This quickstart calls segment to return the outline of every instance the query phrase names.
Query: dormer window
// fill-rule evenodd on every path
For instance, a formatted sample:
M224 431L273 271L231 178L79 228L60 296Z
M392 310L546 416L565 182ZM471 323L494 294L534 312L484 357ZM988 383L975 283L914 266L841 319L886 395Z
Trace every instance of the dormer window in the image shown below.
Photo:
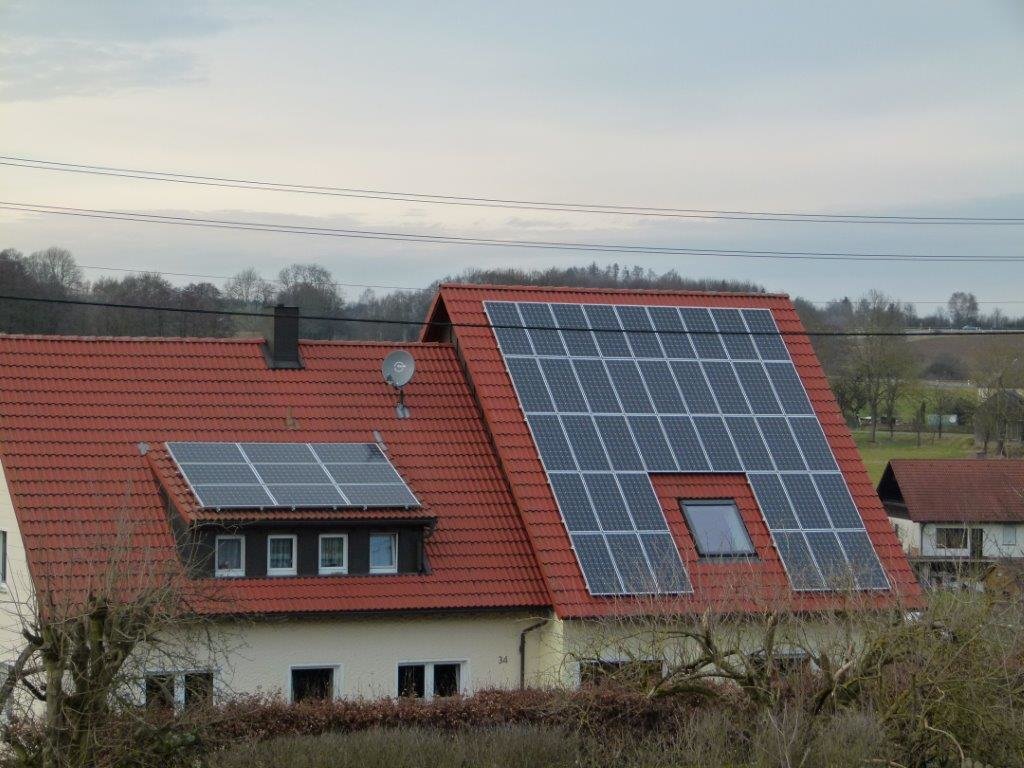
M370 574L397 573L397 543L398 537L396 533L371 533L369 539L370 560L369 565Z
M267 540L267 576L293 576L297 574L296 561L296 549L297 539L295 535L268 535Z
M241 577L245 576L244 559L244 537L239 535L222 535L215 538L215 577Z
M699 555L706 558L727 557L748 557L757 554L735 503L730 500L681 501L684 514Z
M319 562L318 571L319 575L346 574L348 569L347 560L347 554L348 536L344 534L321 534L319 538L318 548L319 552Z

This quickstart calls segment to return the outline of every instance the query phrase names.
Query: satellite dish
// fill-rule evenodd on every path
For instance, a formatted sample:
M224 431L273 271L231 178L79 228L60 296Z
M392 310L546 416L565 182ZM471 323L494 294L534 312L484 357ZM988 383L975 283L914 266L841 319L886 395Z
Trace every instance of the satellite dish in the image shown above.
M409 352L404 350L394 350L383 359L382 370L385 381L394 387L400 388L406 385L413 377L415 370L415 360Z
M399 419L409 418L409 411L405 404L403 387L411 381L415 371L415 362L413 356L406 350L396 350L389 353L384 359L382 365L382 372L386 382L398 390L398 402L396 406L396 414Z

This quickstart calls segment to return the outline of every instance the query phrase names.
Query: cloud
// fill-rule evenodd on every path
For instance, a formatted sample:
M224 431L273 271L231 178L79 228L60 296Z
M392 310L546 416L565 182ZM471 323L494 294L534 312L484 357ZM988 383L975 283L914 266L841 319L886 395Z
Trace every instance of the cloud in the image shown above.
M0 57L7 62L0 76L0 99L6 102L44 100L67 96L85 96L106 95L120 90L150 87L164 87L203 80L203 76L193 56L173 49L132 43L95 43L79 41L46 41L32 40L0 46Z

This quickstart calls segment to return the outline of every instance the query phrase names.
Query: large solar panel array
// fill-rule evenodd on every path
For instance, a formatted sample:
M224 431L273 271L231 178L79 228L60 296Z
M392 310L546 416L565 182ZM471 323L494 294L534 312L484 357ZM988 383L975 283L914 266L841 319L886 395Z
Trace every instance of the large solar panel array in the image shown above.
M205 442L169 442L166 447L203 508L277 508L406 507L419 506L419 502L378 446L372 443L248 443Z
M677 593L691 591L690 583L650 480L649 473L746 473L794 590L888 589L889 583L770 311L753 309L584 304L485 302L485 307L591 594Z

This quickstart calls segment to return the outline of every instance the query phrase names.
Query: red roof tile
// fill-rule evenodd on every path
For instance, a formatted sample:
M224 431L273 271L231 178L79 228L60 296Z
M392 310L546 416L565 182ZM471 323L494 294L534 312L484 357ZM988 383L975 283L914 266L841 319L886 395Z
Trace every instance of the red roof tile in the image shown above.
M443 284L430 319L450 319L457 344L495 442L556 609L560 616L592 616L622 611L622 599L590 596L575 559L554 499L483 308L485 300L727 307L771 309L832 449L849 486L879 557L900 598L911 603L919 599L920 589L872 485L794 307L785 295L560 288L538 288ZM733 595L732 607L740 611L749 603L750 585L757 585L754 594L777 584L776 557L773 552L759 572L749 574L748 583ZM794 593L787 590L786 599L798 608L811 610L839 605L842 598L828 593ZM674 608L697 610L720 595L711 578L702 592L672 600ZM864 594L864 600L880 604L892 603L893 593ZM439 329L427 327L425 338L436 338ZM684 534L678 527L673 530L682 547Z
M120 525L129 522L137 557L168 565L179 562L159 492L161 481L176 504L189 505L190 493L160 447L167 441L374 442L373 431L380 431L395 466L424 504L413 516L437 518L437 528L425 545L432 571L429 575L361 576L319 578L218 580L218 598L207 609L264 613L287 612L494 608L551 604L527 538L453 348L442 344L409 344L417 358L417 377L405 390L412 419L395 419L393 391L381 380L380 361L395 345L372 343L301 342L304 370L268 370L259 340L106 339L0 336L0 453L34 577L59 571L65 589L80 589L106 564ZM155 449L144 457L136 444L146 441ZM392 519L407 512L379 511Z
M1024 522L1024 460L996 459L895 459L890 461L877 490L885 502L901 500L910 519L919 522Z

